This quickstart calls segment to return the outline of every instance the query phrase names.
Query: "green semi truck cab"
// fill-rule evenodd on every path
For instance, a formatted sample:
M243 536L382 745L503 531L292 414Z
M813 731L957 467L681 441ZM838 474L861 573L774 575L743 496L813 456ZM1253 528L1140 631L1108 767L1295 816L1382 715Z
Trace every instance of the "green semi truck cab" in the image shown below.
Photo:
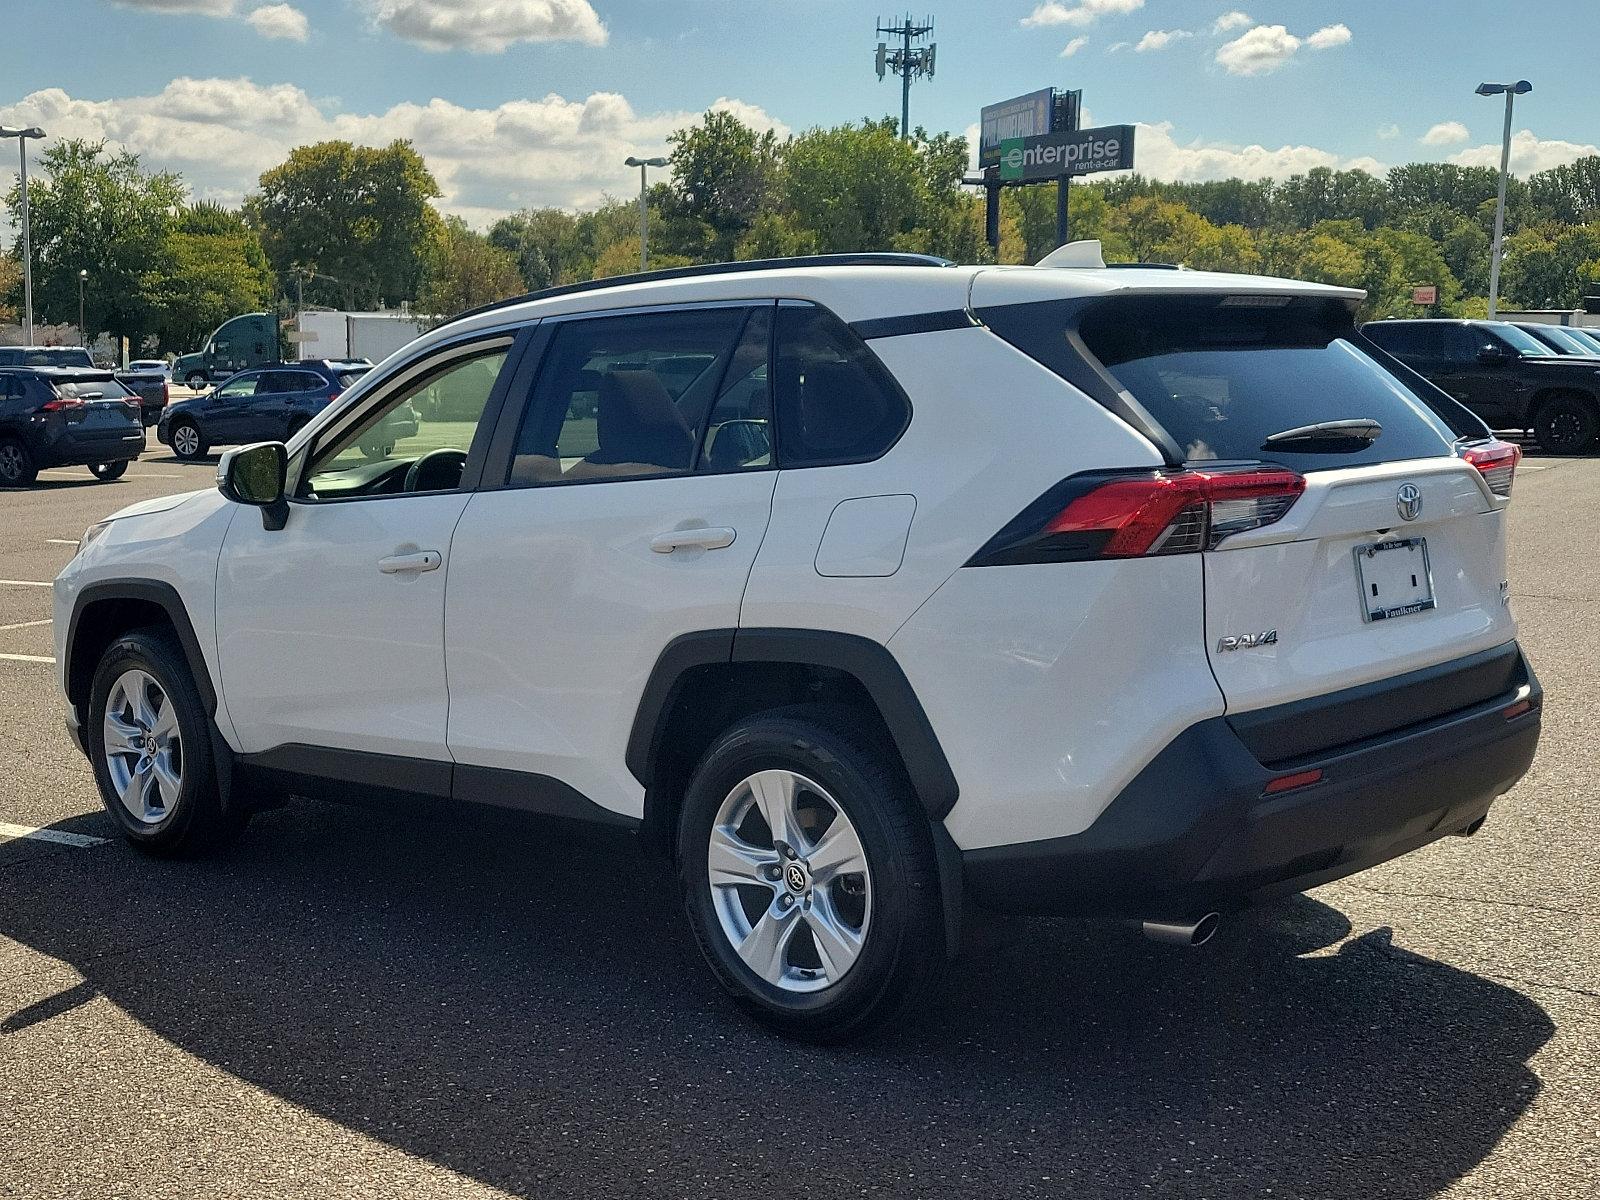
M201 351L179 356L174 363L173 378L193 388L220 381L246 368L276 361L280 359L278 321L273 313L259 312L238 315L227 320L214 331Z

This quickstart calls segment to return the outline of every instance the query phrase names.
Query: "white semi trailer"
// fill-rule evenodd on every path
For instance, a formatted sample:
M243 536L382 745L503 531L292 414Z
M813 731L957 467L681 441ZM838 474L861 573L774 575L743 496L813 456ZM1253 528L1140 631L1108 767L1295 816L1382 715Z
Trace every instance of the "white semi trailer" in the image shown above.
M301 313L298 323L300 336L291 338L297 343L299 359L366 359L376 364L419 336L431 324L427 319L403 312L348 312L310 309Z

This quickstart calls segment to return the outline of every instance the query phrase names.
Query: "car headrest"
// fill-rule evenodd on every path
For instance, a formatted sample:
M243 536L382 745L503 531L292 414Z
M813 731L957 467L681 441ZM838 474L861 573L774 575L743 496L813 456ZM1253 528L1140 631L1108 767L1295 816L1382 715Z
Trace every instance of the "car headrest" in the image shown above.
M598 451L590 459L599 463L637 462L671 468L688 468L693 450L693 435L664 385L651 370L619 370L607 372L600 381L597 420Z

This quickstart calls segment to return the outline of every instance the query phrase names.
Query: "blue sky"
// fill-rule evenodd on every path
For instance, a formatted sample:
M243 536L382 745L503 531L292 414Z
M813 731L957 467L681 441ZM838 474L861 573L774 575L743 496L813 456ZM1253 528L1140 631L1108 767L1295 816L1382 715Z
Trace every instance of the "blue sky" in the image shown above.
M622 157L660 149L666 133L715 103L784 132L898 110L898 86L873 75L874 18L891 10L846 0L212 0L4 0L9 36L0 41L0 123L39 123L55 136L104 136L184 175L197 194L235 202L296 143L337 136L375 143L410 136L429 158L446 192L442 205L479 225L526 203L583 207L632 187ZM1588 0L1533 5L1481 0L981 0L919 0L937 21L938 77L913 86L913 121L966 133L983 103L1045 86L1080 87L1096 123L1140 122L1139 168L1162 177L1282 176L1318 165L1380 167L1420 159L1496 162L1501 107L1471 93L1480 79L1529 77L1536 90L1518 103L1515 169L1534 170L1593 151L1600 134L1592 64L1595 5Z

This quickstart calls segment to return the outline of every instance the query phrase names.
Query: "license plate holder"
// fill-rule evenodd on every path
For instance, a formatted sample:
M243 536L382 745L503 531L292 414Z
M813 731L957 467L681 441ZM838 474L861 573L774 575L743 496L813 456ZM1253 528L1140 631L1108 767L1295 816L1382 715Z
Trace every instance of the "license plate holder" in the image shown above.
M1430 610L1436 607L1426 542L1422 536L1358 545L1354 550L1357 579L1361 590L1363 621L1370 623Z

